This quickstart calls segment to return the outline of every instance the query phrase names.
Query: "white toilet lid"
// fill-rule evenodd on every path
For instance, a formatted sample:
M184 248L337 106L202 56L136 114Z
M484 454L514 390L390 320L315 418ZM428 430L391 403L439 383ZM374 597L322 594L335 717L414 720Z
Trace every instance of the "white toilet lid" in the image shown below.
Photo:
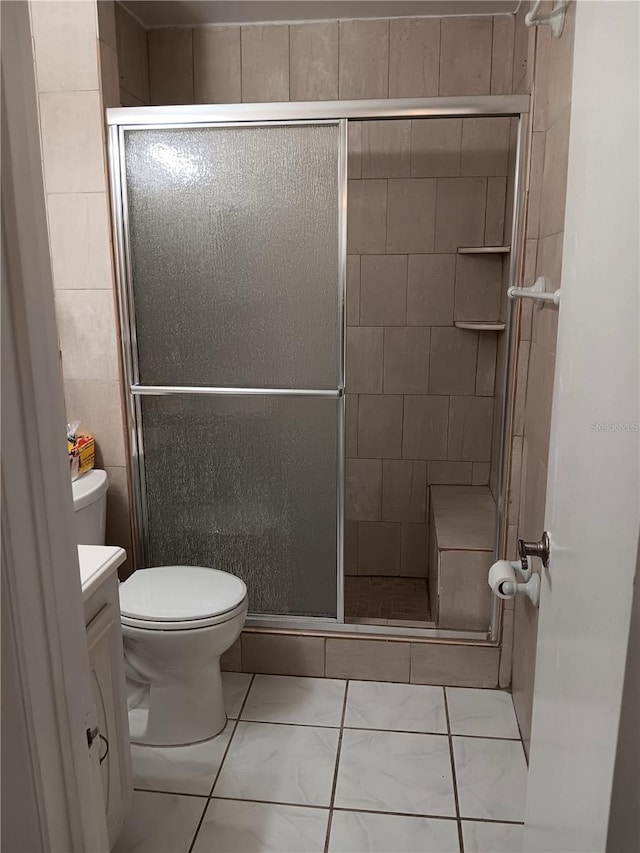
M226 613L241 605L248 592L243 581L229 573L209 568L189 566L164 566L138 570L119 587L120 607L123 616L153 622L181 622L204 619Z

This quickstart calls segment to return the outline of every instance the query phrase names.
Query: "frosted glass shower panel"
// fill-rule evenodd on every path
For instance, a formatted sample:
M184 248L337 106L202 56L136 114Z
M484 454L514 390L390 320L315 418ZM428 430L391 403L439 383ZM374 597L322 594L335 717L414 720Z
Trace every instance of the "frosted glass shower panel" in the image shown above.
M339 274L339 128L337 124L152 129L125 130L125 153L128 223L140 384L151 385L335 389L339 384L340 299Z
M336 617L337 590L337 455L338 399L278 396L243 397L179 395L142 397L145 473L150 565L199 565L222 569L241 577L248 586L250 613Z

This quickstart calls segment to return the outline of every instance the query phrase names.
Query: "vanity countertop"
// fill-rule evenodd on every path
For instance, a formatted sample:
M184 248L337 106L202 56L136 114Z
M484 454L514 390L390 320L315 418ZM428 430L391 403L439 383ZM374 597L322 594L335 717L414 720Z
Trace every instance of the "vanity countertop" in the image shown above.
M117 546L87 545L78 545L78 553L83 596L85 602L89 597L111 573L115 573L117 569L126 560L126 552L121 548Z

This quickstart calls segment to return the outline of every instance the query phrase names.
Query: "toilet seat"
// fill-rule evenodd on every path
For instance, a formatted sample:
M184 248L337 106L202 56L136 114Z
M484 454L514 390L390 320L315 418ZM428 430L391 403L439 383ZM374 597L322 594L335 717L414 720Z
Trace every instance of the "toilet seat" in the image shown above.
M220 624L233 619L246 609L247 590L243 581L235 576L215 569L190 566L163 566L138 570L120 586L121 621L123 625L147 630L168 631L201 629Z

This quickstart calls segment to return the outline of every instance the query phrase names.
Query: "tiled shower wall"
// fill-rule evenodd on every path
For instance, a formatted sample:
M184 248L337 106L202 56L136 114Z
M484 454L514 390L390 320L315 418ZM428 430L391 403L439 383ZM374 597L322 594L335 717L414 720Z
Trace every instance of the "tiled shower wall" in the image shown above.
M428 572L428 486L438 484L488 485L491 459L497 332L465 330L453 325L458 321L497 322L500 313L504 255L457 254L458 247L503 246L509 162L510 118L371 121L351 124L349 163L347 303L347 435L345 555L348 574L426 576Z
M526 249L522 283L528 286L540 275L546 276L549 291L560 288L568 155L574 28L577 4L570 1L562 37L555 38L548 27L526 28L524 19L530 4L523 4L516 17L513 82L515 93L533 93L533 118L526 215ZM515 558L516 539L538 540L544 528L544 520L558 313L558 308L547 302L540 311L522 302L516 368L508 507L508 558ZM525 597L518 596L513 611L506 610L503 648L509 647L509 631L513 630L512 688L515 706L525 745L529 749L536 654L538 612Z

